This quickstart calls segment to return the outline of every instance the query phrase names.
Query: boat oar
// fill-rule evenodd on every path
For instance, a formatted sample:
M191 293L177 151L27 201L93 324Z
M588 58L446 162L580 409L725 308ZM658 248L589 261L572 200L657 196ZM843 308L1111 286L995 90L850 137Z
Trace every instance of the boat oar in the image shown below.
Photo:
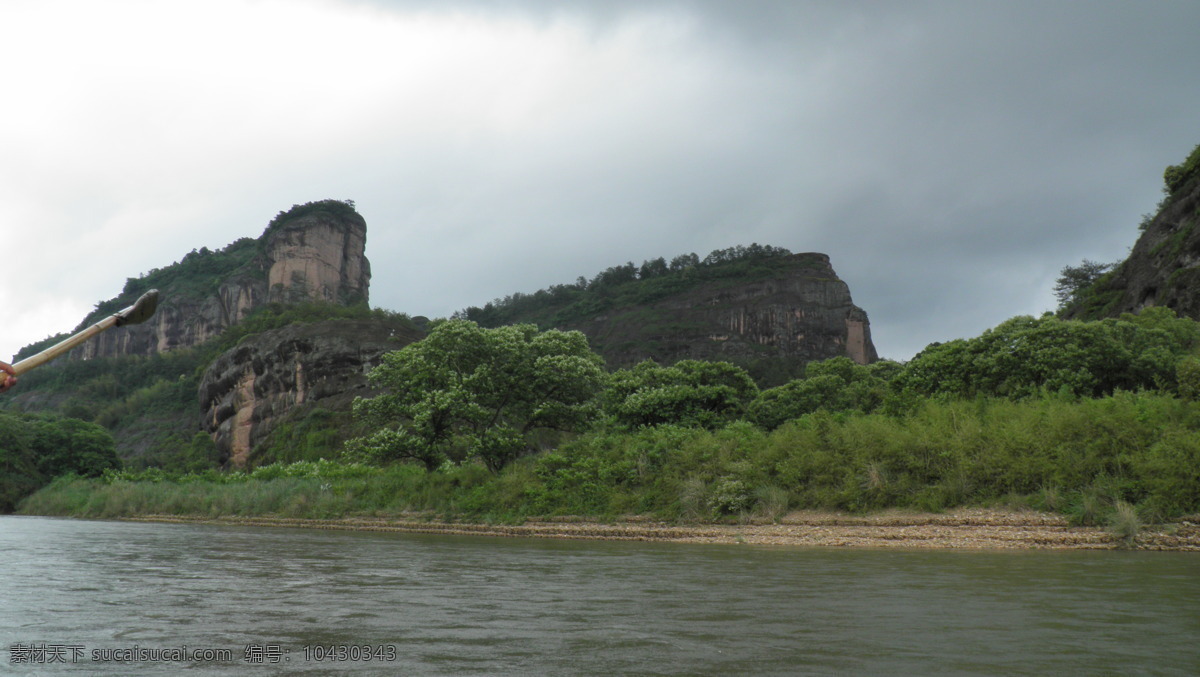
M44 350L12 365L14 371L18 376L46 363L62 355L91 338L111 328L141 323L150 318L156 310L158 299L158 290L150 290L137 299L134 304L106 318Z

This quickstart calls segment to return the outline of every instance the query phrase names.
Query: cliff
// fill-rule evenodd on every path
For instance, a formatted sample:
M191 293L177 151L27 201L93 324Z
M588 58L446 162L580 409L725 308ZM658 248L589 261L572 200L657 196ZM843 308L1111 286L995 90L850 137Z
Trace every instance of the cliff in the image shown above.
M318 407L333 411L346 410L356 396L367 394L366 372L376 365L384 353L398 349L424 336L405 320L341 319L307 324L291 325L252 336L214 359L204 372L199 385L200 427L212 437L222 458L235 467L244 467L251 451L280 423Z
M349 203L330 200L300 205L278 215L258 240L244 238L215 253L206 249L192 252L175 264L128 281L121 295L103 303L76 328L81 329L128 303L149 288L159 288L161 301L156 315L148 323L108 331L72 352L74 359L131 355L148 355L199 345L245 318L251 311L270 303L330 302L347 305L367 302L371 267L365 256L366 223Z
M611 367L627 366L649 358L666 365L683 359L726 360L746 367L762 383L777 383L798 374L804 363L846 355L862 365L879 359L871 339L868 315L853 303L848 285L837 276L827 255L819 253L791 254L779 248L719 250L702 261L693 255L678 258L669 266L663 261L611 268L587 284L565 285L464 311L459 314L487 325L529 321L541 326L582 331Z
M1200 146L1197 147L1182 165L1168 167L1164 177L1167 194L1155 216L1144 223L1143 230L1126 260L1098 279L1088 288L1077 294L1075 301L1062 311L1062 316L1071 319L1099 319L1137 311L1150 306L1169 307L1179 315L1200 319L1200 195Z

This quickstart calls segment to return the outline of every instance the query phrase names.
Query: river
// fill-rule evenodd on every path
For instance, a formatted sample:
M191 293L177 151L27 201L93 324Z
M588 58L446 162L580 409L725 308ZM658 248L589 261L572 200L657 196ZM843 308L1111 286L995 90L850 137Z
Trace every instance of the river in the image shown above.
M499 538L0 517L0 672L7 674L117 674L640 675L1048 675L1200 675L1200 555L1191 553L1039 551L924 551L813 549Z

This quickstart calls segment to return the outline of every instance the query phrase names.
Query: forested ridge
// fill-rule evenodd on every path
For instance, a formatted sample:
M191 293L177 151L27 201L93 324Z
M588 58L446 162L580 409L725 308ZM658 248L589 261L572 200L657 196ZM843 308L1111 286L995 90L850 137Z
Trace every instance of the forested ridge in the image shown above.
M693 288L703 281L724 279L744 283L767 277L792 264L784 259L793 255L785 248L755 244L715 250L702 259L695 253L680 254L669 261L662 257L646 260L639 266L631 262L607 268L589 279L581 276L575 283L554 285L531 293L515 293L492 301L481 307L469 307L455 313L454 318L473 320L486 328L521 322L534 323L542 329L570 325L611 308L648 304L656 300Z

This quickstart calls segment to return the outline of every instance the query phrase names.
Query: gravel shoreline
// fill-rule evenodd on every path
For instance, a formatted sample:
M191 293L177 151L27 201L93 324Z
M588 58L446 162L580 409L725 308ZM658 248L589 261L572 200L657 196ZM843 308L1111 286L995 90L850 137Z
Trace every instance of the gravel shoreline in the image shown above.
M306 519L263 516L254 517L149 515L122 518L131 521L328 529L412 533L611 540L662 541L693 543L793 546L947 549L1118 549L1131 547L1103 528L1071 526L1064 517L1044 513L965 509L939 514L891 512L865 516L811 512L793 512L772 523L714 524L681 525L631 517L612 522L597 522L574 518L531 519L518 526L436 520L421 516ZM1186 520L1174 524L1143 527L1132 548L1149 550L1200 551L1200 524Z

